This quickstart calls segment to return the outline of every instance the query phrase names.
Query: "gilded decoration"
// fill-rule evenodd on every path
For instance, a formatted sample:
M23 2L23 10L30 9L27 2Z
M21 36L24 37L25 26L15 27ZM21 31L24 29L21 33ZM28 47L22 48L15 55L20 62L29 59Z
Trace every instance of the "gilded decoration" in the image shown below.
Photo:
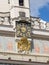
M23 33L26 32L26 28L24 27L22 27L21 30Z
M23 39L22 37L18 43L18 49L19 51L17 52L21 52L25 51L25 52L30 50L31 45L29 41L28 41L26 37L23 37Z
M20 21L22 22L16 22L16 36L19 37L31 37L31 24L29 23L24 22Z

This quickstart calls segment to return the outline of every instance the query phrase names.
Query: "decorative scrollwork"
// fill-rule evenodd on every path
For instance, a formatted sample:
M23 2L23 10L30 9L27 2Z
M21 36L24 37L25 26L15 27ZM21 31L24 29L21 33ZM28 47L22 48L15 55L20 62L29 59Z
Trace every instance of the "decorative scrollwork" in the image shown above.
M18 43L18 46L19 52L25 51L29 51L30 49L31 44L30 43L27 39L28 38L24 37L23 38L22 37Z

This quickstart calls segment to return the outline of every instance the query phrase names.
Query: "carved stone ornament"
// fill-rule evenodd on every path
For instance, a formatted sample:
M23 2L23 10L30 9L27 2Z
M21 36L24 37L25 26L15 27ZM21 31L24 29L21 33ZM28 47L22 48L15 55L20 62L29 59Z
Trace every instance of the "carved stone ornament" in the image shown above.
M18 43L18 52L28 52L30 49L31 45L29 41L28 41L26 37L22 37Z

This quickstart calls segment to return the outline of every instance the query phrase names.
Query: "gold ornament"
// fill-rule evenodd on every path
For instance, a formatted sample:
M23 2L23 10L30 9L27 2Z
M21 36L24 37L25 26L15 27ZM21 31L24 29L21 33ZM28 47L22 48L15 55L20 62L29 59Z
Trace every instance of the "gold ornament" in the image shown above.
M22 27L21 30L23 33L26 32L26 28L24 27Z
M17 31L17 36L21 35L20 34L20 31Z
M29 51L30 49L31 44L30 43L27 39L28 38L25 37L21 38L21 39L18 43L18 49L21 51Z

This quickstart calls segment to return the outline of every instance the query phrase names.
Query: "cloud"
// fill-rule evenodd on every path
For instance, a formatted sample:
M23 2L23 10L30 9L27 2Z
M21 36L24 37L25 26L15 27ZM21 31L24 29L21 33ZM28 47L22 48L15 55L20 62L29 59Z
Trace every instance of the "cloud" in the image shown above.
M39 16L40 15L39 10L39 9L43 7L49 3L49 0L30 0L30 8L31 16Z

